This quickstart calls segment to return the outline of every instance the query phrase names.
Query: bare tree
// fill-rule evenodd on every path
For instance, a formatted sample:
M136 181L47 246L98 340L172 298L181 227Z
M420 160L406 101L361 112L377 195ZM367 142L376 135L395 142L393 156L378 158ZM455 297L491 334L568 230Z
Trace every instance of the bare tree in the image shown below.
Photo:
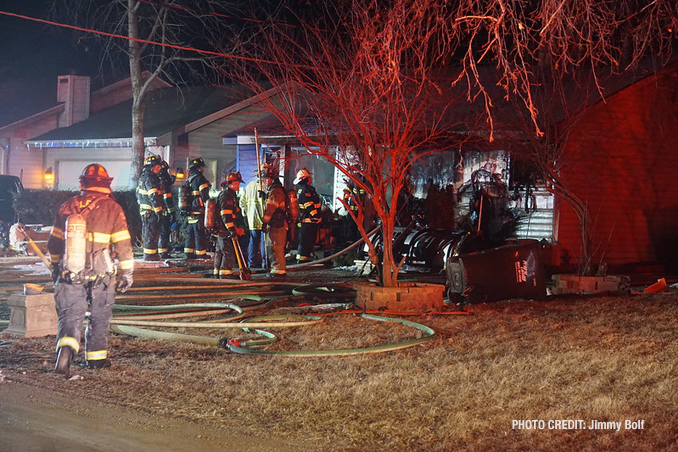
M541 114L537 91L556 87L559 94L565 79L577 81L583 73L592 77L598 90L602 92L600 73L621 72L637 67L647 54L664 63L671 57L678 25L678 7L673 0L636 1L496 0L481 1L403 0L356 0L345 2L324 2L325 10L310 23L293 14L296 24L272 24L262 40L243 47L244 53L257 62L247 67L239 64L237 76L260 94L272 85L278 96L261 98L271 113L306 146L309 152L326 158L372 198L384 232L383 284L396 285L400 263L395 262L390 245L398 196L405 185L407 170L422 153L443 149L437 141L445 136L448 148L460 145L447 112L464 108L449 86L465 91L468 104L481 105L486 123L477 126L475 112L466 117L467 129L494 140L497 106L509 102L530 120L526 141L532 142L532 152L556 190L565 196L580 214L583 233L590 221L585 203L560 183L558 154L567 133ZM451 66L452 81L440 82L445 65ZM370 242L371 260L378 261L377 250ZM539 78L541 73L551 77L548 87ZM584 234L585 248L590 251L589 237ZM232 62L225 71L233 77Z
M133 147L130 177L130 187L134 187L141 173L145 151L144 140L144 122L146 99L154 80L159 77L176 85L184 84L191 80L202 80L210 75L200 70L211 57L193 50L207 47L214 37L227 32L230 24L222 13L224 2L205 0L192 2L190 8L175 0L120 0L105 2L94 0L75 0L66 3L59 1L53 4L53 15L66 15L82 26L100 32L80 34L79 39L97 39L101 41L104 57L102 64L109 63L117 70L126 61L132 86L132 109L131 114Z
M231 77L236 77L257 92L264 93L271 84L276 96L260 96L264 105L304 146L311 154L325 158L368 195L381 223L382 250L369 239L364 224L365 206L356 198L359 213L355 214L346 206L368 244L370 259L380 270L380 279L384 286L394 286L402 263L395 260L392 247L399 197L407 182L407 174L413 163L427 153L440 150L440 142L447 138L447 146L459 146L459 141L449 141L453 126L449 119L450 107L464 100L442 95L451 82L440 78L440 68L449 56L444 31L447 25L439 20L444 14L442 3L435 0L396 0L385 7L379 1L339 3L339 7L324 9L324 15L315 17L313 25L295 16L296 26L272 23L262 39L243 49L253 63L248 66L239 64L235 72L231 61L224 71Z

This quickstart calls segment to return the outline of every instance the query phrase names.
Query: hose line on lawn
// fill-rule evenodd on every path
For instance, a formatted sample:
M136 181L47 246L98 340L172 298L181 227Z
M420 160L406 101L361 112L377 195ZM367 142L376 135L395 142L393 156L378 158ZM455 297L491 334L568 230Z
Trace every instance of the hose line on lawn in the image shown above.
M421 337L394 343L351 349L323 350L282 351L261 350L253 348L277 342L276 335L258 328L273 328L303 326L318 323L323 320L321 316L298 315L289 315L265 316L248 318L246 322L241 321L237 322L233 321L242 318L244 310L234 303L202 303L195 304L152 306L135 306L115 305L116 310L129 311L133 313L113 316L111 323L111 331L121 334L144 338L190 342L204 345L219 346L240 354L257 354L304 357L321 356L341 356L392 351L414 346L432 339L436 336L435 331L423 325L405 320L368 314L360 314L364 319L398 323L415 328L423 333ZM141 325L159 328L238 328L247 333L256 333L264 338L242 340L183 334L139 328ZM162 319L200 315L221 314L229 311L233 312L233 316L200 322L169 322ZM145 312L154 310L155 312L137 315L133 312Z
M378 353L402 349L417 345L432 339L438 334L427 326L401 319L387 317L383 317L369 314L360 314L360 317L372 320L389 322L388 321L396 322L417 329L425 333L422 337L403 341L395 343L390 343L376 346L348 349L324 350L273 351L267 350L259 350L251 348L250 341L246 341L240 342L236 340L230 341L227 345L228 349L236 353L245 354L277 355L282 356L307 357L322 356L342 356L373 353Z

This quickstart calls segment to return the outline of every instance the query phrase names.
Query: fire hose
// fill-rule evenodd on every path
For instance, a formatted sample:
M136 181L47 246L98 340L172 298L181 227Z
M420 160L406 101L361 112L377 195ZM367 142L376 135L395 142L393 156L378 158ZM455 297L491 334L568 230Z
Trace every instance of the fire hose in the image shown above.
M287 265L286 268L292 270L300 269L318 264L321 264L330 261L335 258L346 253L351 250L362 244L365 240L362 236L360 239L343 249L329 256L316 260L311 261L306 263L300 264ZM380 226L377 226L366 234L368 238L375 234L380 228Z
M242 319L243 311L238 305L231 303L201 303L201 304L150 306L126 306L114 305L114 309L123 310L130 312L156 310L155 313L136 315L115 315L111 322L111 331L132 336L154 339L185 341L205 345L219 346L240 354L258 354L303 357L322 356L342 356L358 354L386 352L410 347L433 339L436 335L435 331L423 325L405 320L362 313L360 317L370 320L400 323L415 328L423 333L422 337L382 345L350 349L283 351L262 350L253 348L277 342L277 336L259 328L276 328L312 325L323 321L323 317L306 315L286 315L253 317L238 322L234 320ZM143 326L159 328L238 328L247 333L257 334L264 338L242 340L183 334L139 328ZM163 321L162 319L222 313L230 311L234 312L233 316L200 322L191 322Z

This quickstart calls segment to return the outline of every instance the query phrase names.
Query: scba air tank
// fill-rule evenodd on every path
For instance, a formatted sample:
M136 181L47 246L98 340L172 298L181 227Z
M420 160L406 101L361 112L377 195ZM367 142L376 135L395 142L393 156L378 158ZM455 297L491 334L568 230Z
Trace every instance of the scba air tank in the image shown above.
M216 200L211 198L206 201L205 208L204 223L204 227L208 230L212 230L216 223L216 217L217 213Z
M287 212L289 217L287 221L296 222L298 218L300 213L298 201L296 191L292 189L287 191Z
M75 213L70 215L66 220L65 229L65 251L64 260L65 266L64 270L71 273L78 274L85 269L86 261L86 247L87 243L86 236L86 219L80 214Z
M191 191L190 187L186 186L187 185L183 185L178 188L178 193L177 208L181 211L189 212L190 208L189 203L189 198Z

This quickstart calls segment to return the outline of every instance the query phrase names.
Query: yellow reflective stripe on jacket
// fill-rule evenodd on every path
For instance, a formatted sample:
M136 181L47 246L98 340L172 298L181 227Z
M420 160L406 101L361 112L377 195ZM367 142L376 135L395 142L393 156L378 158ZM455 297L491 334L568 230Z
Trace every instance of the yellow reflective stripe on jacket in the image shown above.
M54 226L50 235L55 238L60 239L64 239L64 233L62 229L55 227Z
M231 215L233 214L233 210L231 209L225 209L220 211L221 215L227 215L225 214Z
M111 240L113 243L117 243L126 240L131 240L131 238L130 234L128 230L124 230L112 234L111 236Z
M102 360L107 358L107 350L100 350L98 351L88 351L86 354L86 358L88 361L95 360Z
M72 337L67 336L63 336L65 337L60 338L57 343L57 352L61 347L66 346L68 346L72 348L75 353L78 353L80 346L79 341Z
M132 270L134 265L134 261L133 259L131 260L124 260L119 262L119 266L121 270Z
M201 191L205 189L210 187L210 186L209 182L207 182L199 186L198 190Z
M159 193L160 191L158 188L154 187L148 190L145 190L141 188L137 188L137 192L140 194L145 195L150 195L154 193Z
M106 244L110 243L111 237L111 235L109 234L97 232L93 232L91 236L92 241L96 243L99 243Z

